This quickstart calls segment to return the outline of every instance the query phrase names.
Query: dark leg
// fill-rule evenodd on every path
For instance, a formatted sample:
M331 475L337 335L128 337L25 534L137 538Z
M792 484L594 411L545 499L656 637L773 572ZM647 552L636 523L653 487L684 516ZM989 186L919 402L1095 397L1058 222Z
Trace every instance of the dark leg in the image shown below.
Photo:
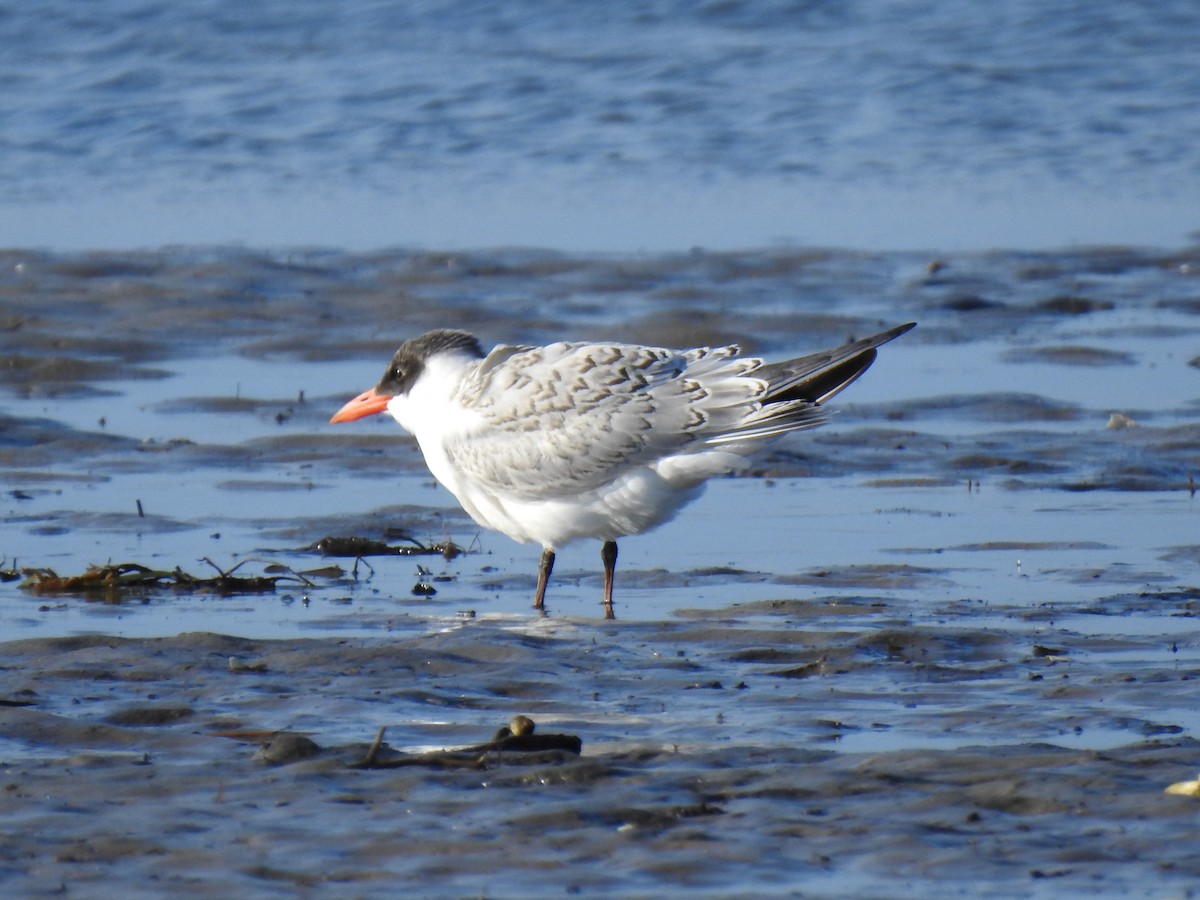
M605 618L610 619L616 618L613 611L612 597L615 572L618 550L616 542L610 540L603 543L601 557L604 568L604 596Z
M555 552L549 548L544 548L539 562L537 583L533 607L539 610L544 610L544 599L548 581L553 569L555 558Z

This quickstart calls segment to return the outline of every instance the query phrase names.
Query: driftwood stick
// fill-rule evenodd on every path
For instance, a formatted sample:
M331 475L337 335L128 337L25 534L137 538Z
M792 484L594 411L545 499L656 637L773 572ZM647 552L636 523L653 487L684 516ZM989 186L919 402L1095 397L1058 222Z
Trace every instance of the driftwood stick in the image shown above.
M383 743L386 726L380 726L376 736L372 744L368 750L362 762L363 767L369 767L374 765L378 753Z

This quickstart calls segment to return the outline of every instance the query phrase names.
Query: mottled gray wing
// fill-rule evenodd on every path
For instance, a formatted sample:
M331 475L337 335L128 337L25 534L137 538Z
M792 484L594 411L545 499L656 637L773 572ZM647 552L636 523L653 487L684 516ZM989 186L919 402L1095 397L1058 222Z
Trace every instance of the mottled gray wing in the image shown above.
M490 489L532 499L567 496L602 486L634 467L676 453L724 422L744 417L748 401L766 390L766 382L746 376L761 364L757 360L735 359L737 347L683 351L618 344L557 343L543 348L499 347L481 361L473 375L465 380L455 400L479 415L479 425L446 438L445 450L452 463L467 477Z

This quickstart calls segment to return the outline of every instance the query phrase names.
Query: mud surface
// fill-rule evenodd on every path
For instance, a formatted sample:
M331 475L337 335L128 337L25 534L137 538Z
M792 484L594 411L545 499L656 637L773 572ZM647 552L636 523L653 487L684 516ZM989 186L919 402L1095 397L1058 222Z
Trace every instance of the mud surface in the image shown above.
M926 257L813 250L616 258L515 251L467 254L264 252L221 248L75 256L9 251L0 257L0 574L0 761L3 767L0 879L15 896L239 896L540 895L1064 896L1068 894L1192 896L1196 799L1161 792L1200 771L1194 680L1200 674L1195 473L1200 466L1200 257L1125 248ZM375 381L398 341L434 326L468 326L488 342L600 336L677 345L736 341L771 356L803 352L911 318L921 327L886 349L825 429L774 445L745 477L720 480L674 524L621 544L616 622L601 621L598 546L562 552L543 620L528 611L537 551L477 530L425 473L418 451L386 421L326 428L339 403ZM391 750L418 752L480 744L517 713L583 741L580 757L494 755L483 769L353 769L382 726ZM116 593L36 593L20 588L22 568L52 569L61 577L124 562L197 576L279 579L268 592L230 592L160 583ZM466 554L322 556L329 537L359 537L397 547L461 546ZM317 753L264 761L257 743L277 730L315 742Z

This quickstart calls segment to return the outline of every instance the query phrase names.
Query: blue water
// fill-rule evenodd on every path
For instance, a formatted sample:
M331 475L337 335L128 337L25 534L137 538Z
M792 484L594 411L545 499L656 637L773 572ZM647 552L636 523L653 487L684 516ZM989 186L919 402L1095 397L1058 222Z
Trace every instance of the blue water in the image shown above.
M239 241L262 245L315 244L360 249L403 244L446 247L531 244L576 250L656 250L802 243L883 249L968 249L1108 242L1175 246L1200 225L1200 6L1190 0L1154 3L927 0L583 4L270 0L255 3L49 0L0 7L0 244L68 249Z

